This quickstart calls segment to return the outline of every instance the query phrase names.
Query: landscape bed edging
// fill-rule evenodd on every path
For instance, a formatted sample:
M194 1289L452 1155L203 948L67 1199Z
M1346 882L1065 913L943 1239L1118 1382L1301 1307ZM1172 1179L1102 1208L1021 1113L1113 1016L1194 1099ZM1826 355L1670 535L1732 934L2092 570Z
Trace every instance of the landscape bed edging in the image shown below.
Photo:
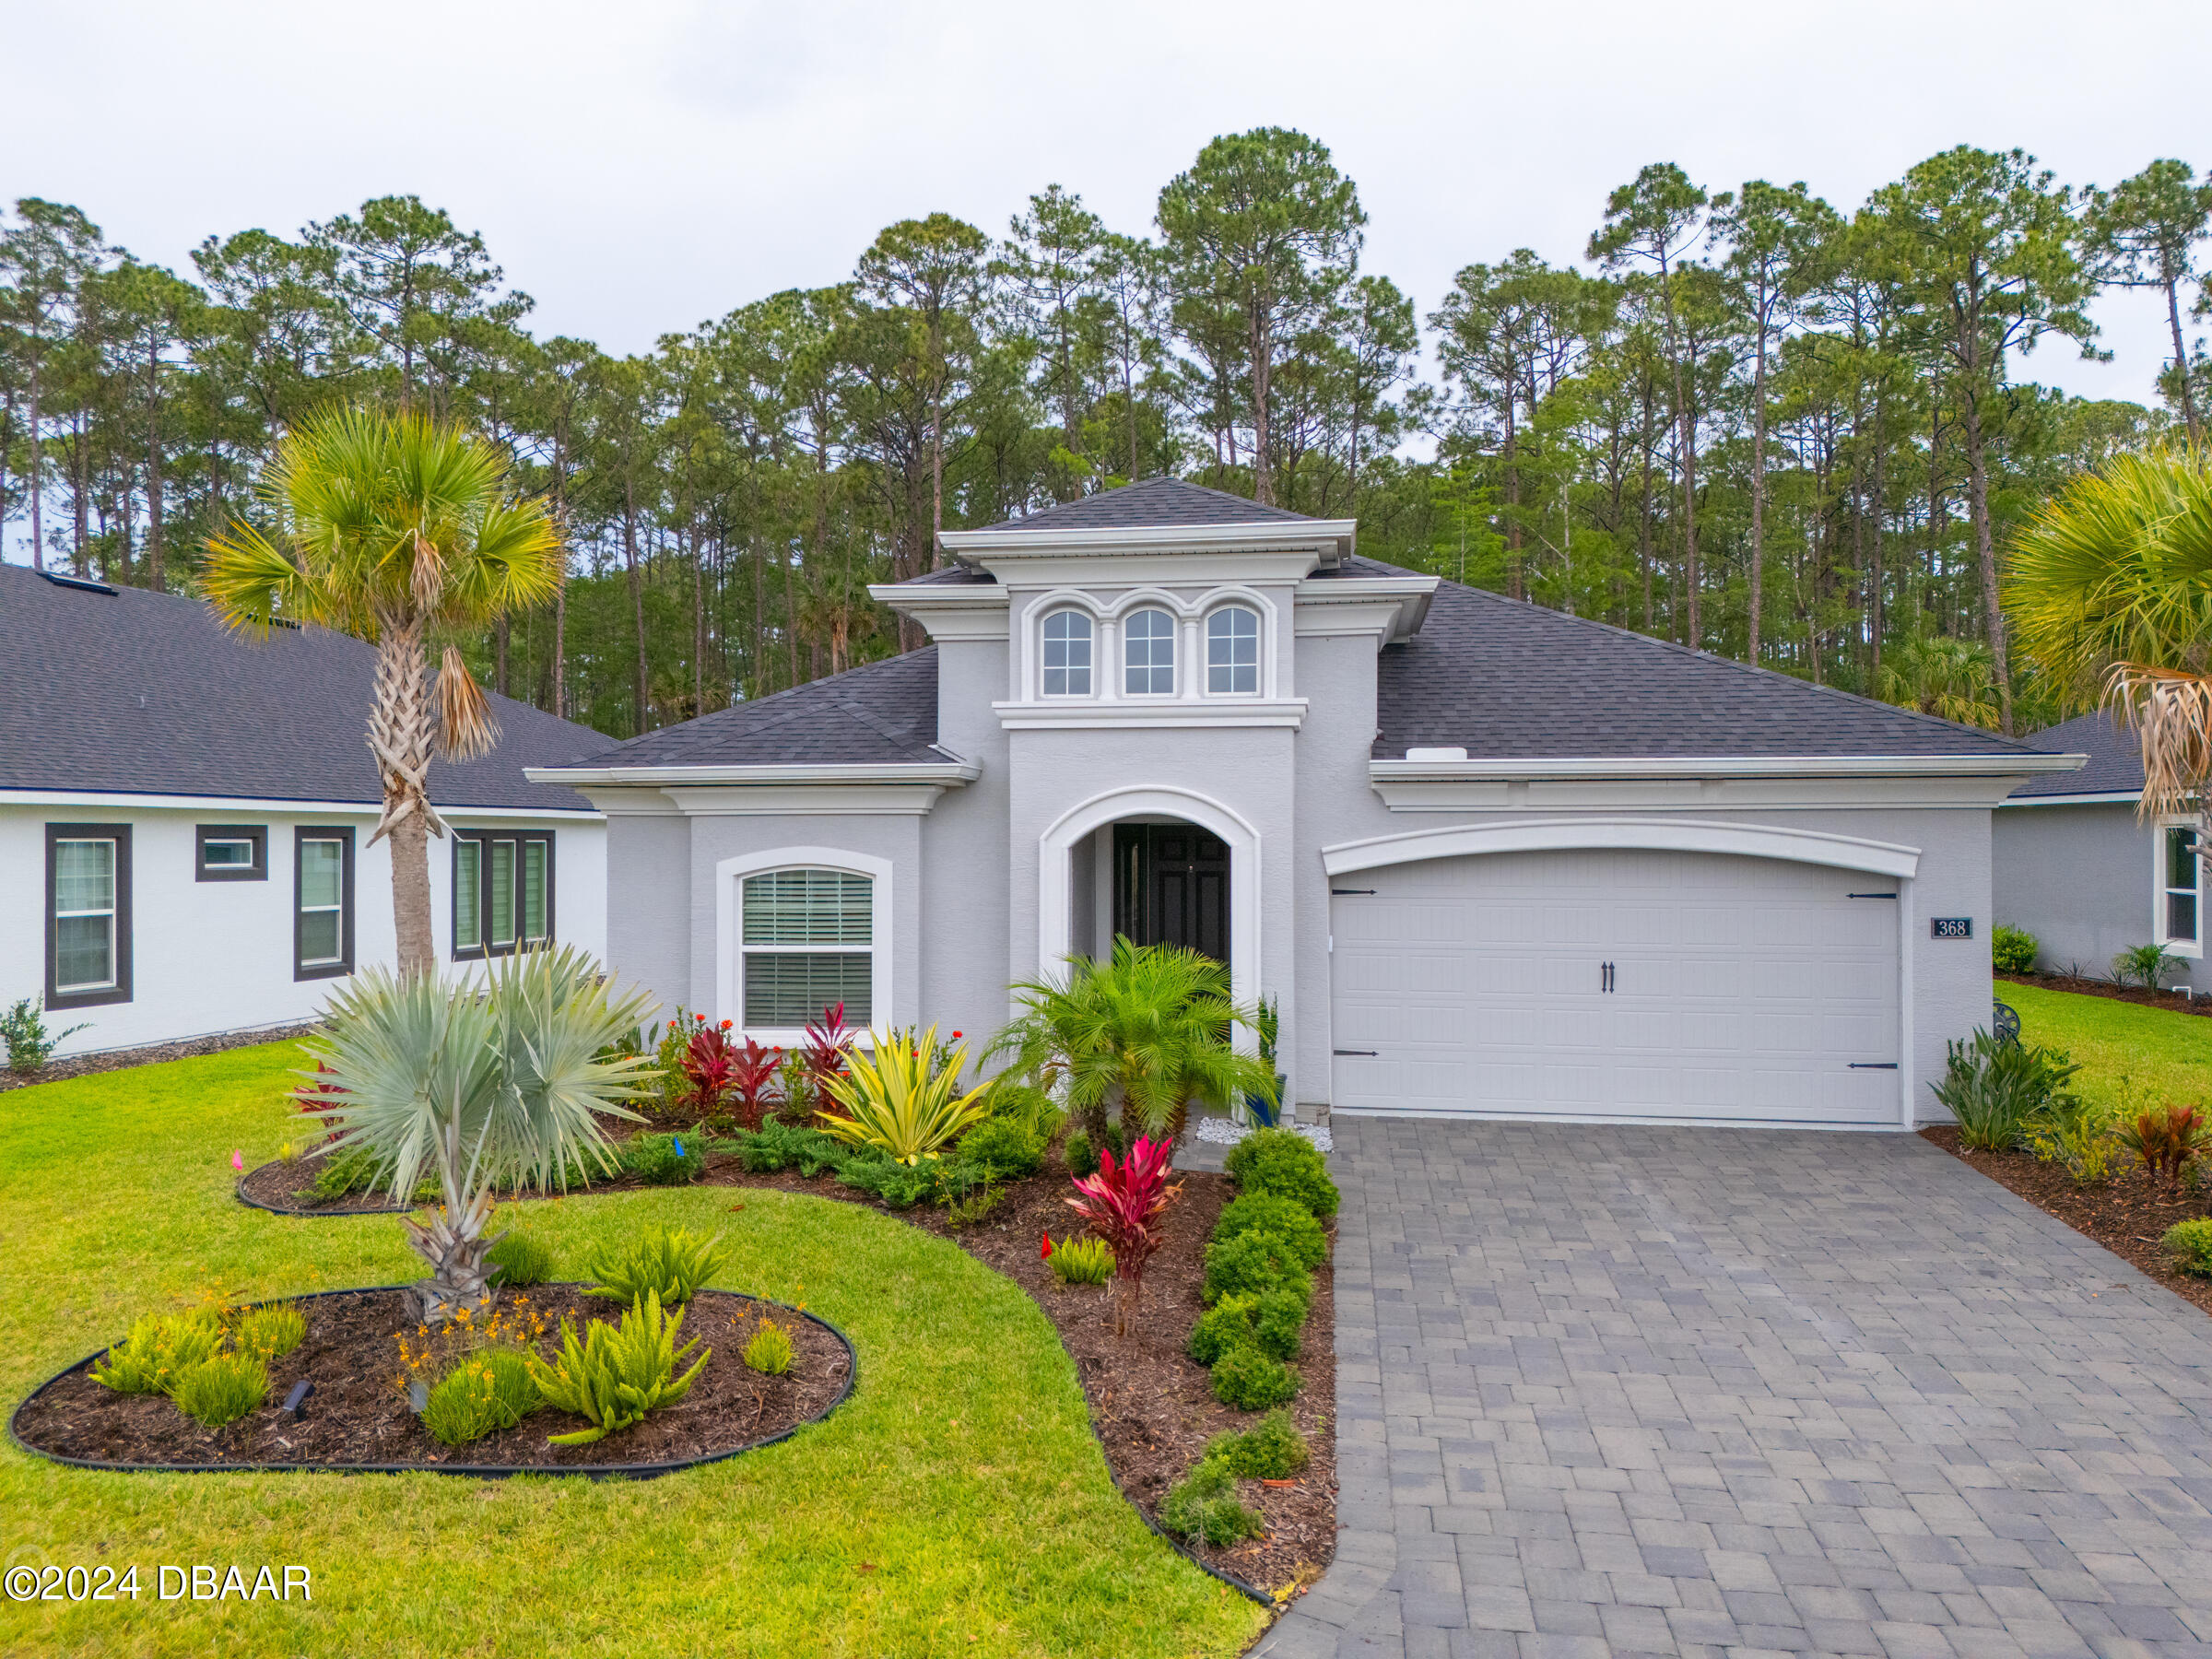
M22 1452L62 1465L109 1471L177 1474L318 1473L347 1475L429 1473L490 1479L520 1475L582 1476L594 1479L611 1477L648 1479L716 1463L784 1441L805 1428L827 1419L851 1397L859 1379L857 1351L848 1335L833 1322L775 1300L727 1291L807 1320L829 1331L847 1351L848 1369L844 1385L820 1412L773 1435L698 1457L654 1464L575 1465L514 1465L263 1463L248 1464L151 1464L86 1458L45 1451L26 1441L16 1430L21 1413L55 1383L89 1367L112 1350L112 1345L101 1347L51 1375L19 1401L9 1414L7 1438ZM324 1290L242 1304L244 1308L411 1288L403 1283Z

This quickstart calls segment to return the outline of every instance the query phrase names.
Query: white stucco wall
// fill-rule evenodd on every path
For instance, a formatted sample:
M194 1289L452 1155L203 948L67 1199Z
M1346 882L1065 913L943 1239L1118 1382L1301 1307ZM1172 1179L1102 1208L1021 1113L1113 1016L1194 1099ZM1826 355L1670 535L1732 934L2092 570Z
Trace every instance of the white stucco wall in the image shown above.
M2157 924L2157 830L2137 820L2136 805L2129 803L2003 806L1993 817L1994 921L2026 929L2038 940L2041 967L2108 979L2113 956L2152 940Z
M58 1051L65 1055L312 1019L336 981L294 979L294 830L300 827L351 826L355 831L355 961L357 967L396 962L388 842L366 845L378 814L367 806L302 809L295 804L208 803L190 806L109 805L80 797L57 802L0 801L0 1003L42 993L45 981L45 826L50 823L128 824L132 832L132 1000L52 1012L49 1027L88 1024ZM474 814L456 810L447 816L457 828L509 827L553 830L555 836L554 921L557 937L604 958L607 947L606 837L597 818ZM201 882L194 878L195 830L201 824L265 824L269 867L266 880ZM429 860L434 929L441 959L451 968L451 843L433 840Z

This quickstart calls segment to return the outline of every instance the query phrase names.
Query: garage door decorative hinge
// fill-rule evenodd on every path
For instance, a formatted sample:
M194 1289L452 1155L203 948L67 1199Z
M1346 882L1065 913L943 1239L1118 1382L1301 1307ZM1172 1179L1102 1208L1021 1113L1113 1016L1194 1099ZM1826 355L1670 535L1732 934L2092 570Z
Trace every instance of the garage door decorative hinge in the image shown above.
M1340 1049L1335 1049L1332 1053L1336 1056L1379 1057L1379 1052Z
M1846 894L1847 899L1856 900L1861 899L1888 900L1893 900L1900 897L1895 891L1881 891L1877 892L1851 892Z
M1333 896L1374 896L1378 889L1358 889L1337 888L1332 888L1331 892Z
M1848 1063L1848 1069L1899 1069L1899 1063L1890 1062L1887 1063Z

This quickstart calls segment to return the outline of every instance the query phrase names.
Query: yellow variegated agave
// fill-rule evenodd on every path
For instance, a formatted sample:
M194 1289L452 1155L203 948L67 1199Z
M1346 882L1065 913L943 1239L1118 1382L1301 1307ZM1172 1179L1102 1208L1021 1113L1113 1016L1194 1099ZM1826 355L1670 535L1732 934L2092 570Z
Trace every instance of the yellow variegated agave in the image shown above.
M990 1088L987 1083L959 1094L959 1079L966 1062L966 1045L956 1047L938 1064L936 1029L933 1024L915 1040L900 1031L872 1033L873 1053L853 1055L846 1074L828 1079L828 1091L850 1116L818 1112L825 1132L858 1147L877 1149L910 1166L940 1156L941 1149L989 1112L982 1100Z

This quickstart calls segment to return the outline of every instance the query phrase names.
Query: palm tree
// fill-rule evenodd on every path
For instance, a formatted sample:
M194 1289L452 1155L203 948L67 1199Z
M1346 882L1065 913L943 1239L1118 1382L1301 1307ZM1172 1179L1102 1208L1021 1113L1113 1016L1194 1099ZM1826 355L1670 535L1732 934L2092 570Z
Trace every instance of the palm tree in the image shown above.
M618 1167L597 1113L641 1121L624 1102L647 1093L652 1060L631 1051L653 999L642 992L618 993L590 956L566 947L494 962L480 985L448 985L434 972L401 978L374 966L339 988L324 1011L324 1032L307 1051L321 1065L300 1098L316 1112L335 1118L342 1135L332 1150L363 1149L396 1198L407 1199L426 1174L437 1180L441 1205L428 1221L407 1220L409 1241L432 1270L413 1290L421 1318L435 1322L484 1310L493 1299L486 1256L500 1235L486 1236L495 1192L500 1185L567 1186L572 1173L588 1179L590 1160L610 1174Z
M559 529L541 500L508 494L506 460L495 447L460 428L418 415L350 408L312 418L287 436L260 484L263 523L235 522L209 541L201 590L227 625L262 636L276 616L347 631L377 645L378 657L366 738L380 769L384 806L370 843L391 835L393 894L400 972L410 979L434 969L427 839L447 829L428 797L427 774L433 749L450 760L481 756L498 741L498 724L452 637L482 628L502 615L550 600L561 586L566 563ZM433 700L425 649L440 635L446 639Z
M2212 813L2207 813L2207 785L2212 780L2212 455L2197 447L2118 455L2048 500L2016 539L2007 560L2005 596L2013 629L2027 652L2077 706L2098 700L2140 735L2146 782L2138 811L2145 819L2194 810L2199 818L2199 844L2212 859Z
M1011 1054L1010 1069L1032 1077L1048 1091L1065 1082L1068 1108L1096 1144L1103 1141L1108 1104L1118 1098L1127 1131L1180 1137L1194 1097L1225 1103L1241 1093L1275 1093L1274 1065L1232 1047L1233 1027L1254 1025L1254 1014L1232 1003L1227 967L1195 950L1167 945L1138 947L1118 936L1108 963L1070 957L1065 985L1048 980L1020 982L1012 988L1024 1011L995 1039L987 1056Z
M1995 689L1993 656L1986 643L1948 636L1924 634L1911 638L1886 653L1877 676L1877 693L1883 700L1951 721L1990 728L1999 725L2000 710Z

